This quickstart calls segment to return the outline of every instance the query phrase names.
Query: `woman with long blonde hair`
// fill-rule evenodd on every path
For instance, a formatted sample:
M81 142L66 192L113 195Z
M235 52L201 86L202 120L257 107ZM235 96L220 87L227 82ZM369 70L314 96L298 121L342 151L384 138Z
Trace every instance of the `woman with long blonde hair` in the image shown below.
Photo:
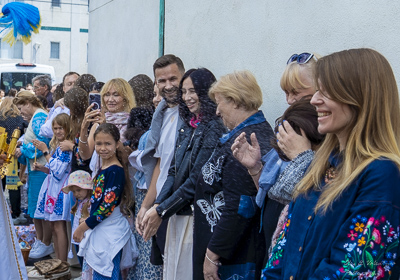
M318 60L315 71L315 79L318 89L311 101L318 113L319 132L326 135L326 139L316 153L308 173L296 188L294 201L289 208L289 219L284 228L262 275L262 279L380 279L399 278L400 197L400 106L397 85L390 64L382 55L372 49L352 49L331 54Z

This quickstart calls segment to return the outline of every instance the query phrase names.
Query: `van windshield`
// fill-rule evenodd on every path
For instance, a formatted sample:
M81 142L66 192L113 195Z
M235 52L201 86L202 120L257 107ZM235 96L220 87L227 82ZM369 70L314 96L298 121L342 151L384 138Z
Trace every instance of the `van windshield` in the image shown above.
M0 82L0 88L6 91L7 92L12 88L16 88L18 92L19 91L21 87L25 87L28 83L32 84L32 79L37 76L40 75L44 75L47 73L27 73L19 72L11 73L13 72L9 72L7 73L1 73Z

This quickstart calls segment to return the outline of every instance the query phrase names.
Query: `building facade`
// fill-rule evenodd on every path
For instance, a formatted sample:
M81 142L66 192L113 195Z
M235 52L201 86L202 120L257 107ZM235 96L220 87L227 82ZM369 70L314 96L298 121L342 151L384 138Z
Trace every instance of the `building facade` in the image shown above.
M400 44L398 33L400 29L400 1L349 0L288 0L284 1L258 0L245 1L241 0L183 0L94 0L90 2L89 47L89 72L102 79L120 77L127 79L139 73L144 73L153 78L152 64L158 56L159 44L159 28L160 2L165 1L165 9L164 54L172 53L182 58L186 68L207 67L218 77L234 71L246 69L254 73L263 91L264 101L262 108L269 122L273 124L276 118L282 114L287 106L284 93L280 88L280 79L289 57L294 53L315 52L324 55L345 49L366 47L375 49L383 54L390 62L398 81L400 81L400 67L397 48Z
M35 6L39 9L41 16L41 28L38 34L33 34L31 43L26 45L19 41L11 47L6 42L1 42L0 47L0 63L34 63L54 66L56 77L56 83L61 82L64 74L70 71L74 71L80 73L87 73L88 58L87 53L88 48L89 0L20 0L17 2L24 2ZM7 0L0 0L1 6L14 1ZM0 37L4 36L3 32Z

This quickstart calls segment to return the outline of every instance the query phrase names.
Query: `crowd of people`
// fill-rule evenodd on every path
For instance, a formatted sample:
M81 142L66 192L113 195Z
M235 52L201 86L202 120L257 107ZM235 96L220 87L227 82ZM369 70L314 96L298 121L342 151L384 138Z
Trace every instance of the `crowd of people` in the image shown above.
M37 239L32 247L30 258L40 258L54 252L57 258L66 262L72 242L82 267L82 279L216 279L398 279L400 275L400 106L397 85L391 66L381 54L371 49L350 49L323 56L312 53L293 54L287 62L280 83L289 106L271 127L260 108L263 102L269 102L250 71L236 71L217 79L207 68L192 68L186 72L182 60L174 55L163 55L153 65L154 81L143 73L127 81L119 77L102 83L89 74L66 73L61 84L52 87L47 75L33 78L33 91L21 90L13 97L4 97L0 106L0 126L5 127L9 135L18 127L23 133L16 152L3 185L8 187L13 220L16 224L24 218L20 205L20 184L28 185L28 213L35 225ZM70 242L67 233L68 221L73 226Z

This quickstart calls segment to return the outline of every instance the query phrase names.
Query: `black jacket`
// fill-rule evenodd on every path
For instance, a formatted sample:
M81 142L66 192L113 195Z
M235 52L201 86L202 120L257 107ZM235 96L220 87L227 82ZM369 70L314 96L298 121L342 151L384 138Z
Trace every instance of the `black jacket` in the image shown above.
M194 188L203 165L210 157L215 147L219 142L219 138L227 131L219 117L215 117L207 123L202 123L195 129L187 124L182 125L178 132L175 154L170 167L168 176L155 203L160 204L156 209L163 219L167 219L174 214L183 215L192 215L192 210L191 205L193 201L195 190Z

